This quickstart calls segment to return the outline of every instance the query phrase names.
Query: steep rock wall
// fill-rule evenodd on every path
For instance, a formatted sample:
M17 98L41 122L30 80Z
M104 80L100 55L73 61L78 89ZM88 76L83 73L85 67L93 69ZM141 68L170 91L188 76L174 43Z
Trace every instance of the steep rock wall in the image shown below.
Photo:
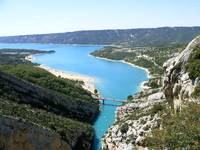
M2 116L0 116L0 149L3 150L71 150L71 147L65 142L64 142L58 134L50 132L49 130L42 128L34 124L30 123L27 122L21 119L14 118Z
M163 90L166 98L168 102L171 106L177 110L180 109L181 103L186 100L192 100L191 95L197 83L198 78L194 80L190 79L188 72L186 70L186 65L190 56L190 55L194 49L196 47L200 45L200 36L198 36L190 42L184 51L183 51L177 56L168 60L163 66L165 70L164 82L164 86Z

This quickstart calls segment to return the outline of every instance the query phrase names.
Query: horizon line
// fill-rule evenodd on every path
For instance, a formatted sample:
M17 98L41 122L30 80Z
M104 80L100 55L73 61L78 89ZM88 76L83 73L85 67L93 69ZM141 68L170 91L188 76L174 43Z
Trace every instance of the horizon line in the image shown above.
M120 30L128 30L143 29L152 29L167 28L196 28L200 27L200 25L197 25L193 26L166 26L150 27L140 27L136 28L138 27L132 28L115 28L117 29L113 28L114 29L110 28L106 29L107 28L103 29L91 29L90 31L90 29L69 31L63 31L43 33L32 33L28 34L30 33L24 34L9 35L1 36L0 34L0 37L8 37L23 36L27 36L42 35L58 34L59 34L79 32L83 32L98 31L105 31Z

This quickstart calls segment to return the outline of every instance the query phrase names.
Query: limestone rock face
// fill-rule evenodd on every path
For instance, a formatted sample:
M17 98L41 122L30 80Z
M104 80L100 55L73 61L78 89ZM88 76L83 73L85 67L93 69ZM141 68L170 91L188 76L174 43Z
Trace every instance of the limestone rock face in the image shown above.
M149 114L141 115L141 117L129 117L132 115L137 113L139 115L146 111L148 111L154 105L165 101L165 97L163 93L162 92L158 92L158 93L151 94L147 97L144 98L134 99L134 101L123 106L117 108L116 114L117 116L115 123L116 122L113 126L109 128L108 132L105 135L102 142L103 142L102 147L103 150L125 150L142 149L142 147L138 146L143 144L145 138L144 137L150 133L152 128L156 127L157 126L157 122L159 119L158 114L152 115ZM122 133L122 127L125 123L127 126L126 131ZM137 112L138 111L140 111L141 109L141 113Z
M65 142L64 142L58 134L50 132L49 130L39 127L37 125L30 123L24 121L20 119L2 116L0 118L0 149L3 150L71 150L71 147Z
M190 97L192 93L193 92L197 82L194 81L190 79L188 74L186 71L185 65L186 65L191 53L195 47L200 45L200 36L198 36L198 37L191 41L185 49L184 51L183 51L177 56L168 60L163 66L165 69L164 86L163 90L167 100L170 105L177 110L180 109L180 108L182 101L191 99Z

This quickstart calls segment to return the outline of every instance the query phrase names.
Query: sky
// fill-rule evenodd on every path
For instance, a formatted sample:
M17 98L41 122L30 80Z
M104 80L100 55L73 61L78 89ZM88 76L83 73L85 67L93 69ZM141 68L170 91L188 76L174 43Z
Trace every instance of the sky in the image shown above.
M153 27L174 26L200 26L200 0L0 0L0 36L33 34L46 33L52 33L85 30L116 29L145 28Z

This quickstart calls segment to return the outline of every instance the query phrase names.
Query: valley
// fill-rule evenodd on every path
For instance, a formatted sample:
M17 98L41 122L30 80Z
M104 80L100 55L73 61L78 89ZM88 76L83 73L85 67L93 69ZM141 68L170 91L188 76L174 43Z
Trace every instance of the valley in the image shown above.
M180 141L178 134L181 132L186 137L195 137L190 139L185 138L181 141L192 148L198 149L199 143L193 133L198 133L198 123L198 119L199 83L198 79L199 77L199 38L197 37L188 45L183 43L154 46L133 46L121 44L106 46L92 45L94 46L84 45L42 44L0 44L0 58L2 58L0 62L1 96L1 114L2 118L8 124L13 121L19 123L24 126L32 126L33 129L38 131L37 135L43 135L45 131L51 138L45 141L40 148L47 143L50 149L53 147L58 147L55 149L97 149L101 148L105 150L116 149L125 149L129 150L140 148L161 149L167 147L174 148L183 146L176 142L172 146L168 140L174 137L174 141ZM122 103L117 103L110 101L105 101L104 106L92 96L95 89L97 89L100 96L115 99L127 99L127 101ZM94 88L91 91L84 87L86 78L93 79ZM184 127L174 133L173 130L180 125L180 120L184 121ZM51 145L54 136L62 144L56 145ZM171 128L170 123L166 122L166 117L175 127ZM185 128L190 130L186 133L182 130ZM181 109L183 109L179 115L175 114ZM21 131L20 127L16 126L14 128ZM166 132L173 135L162 135ZM189 120L185 120L184 116L188 116ZM193 120L191 113L196 116ZM27 144L32 143L28 139ZM7 136L11 138L8 131ZM34 139L36 135L31 136ZM2 125L6 128L10 127ZM164 129L160 129L161 125ZM98 66L92 64L98 64Z

